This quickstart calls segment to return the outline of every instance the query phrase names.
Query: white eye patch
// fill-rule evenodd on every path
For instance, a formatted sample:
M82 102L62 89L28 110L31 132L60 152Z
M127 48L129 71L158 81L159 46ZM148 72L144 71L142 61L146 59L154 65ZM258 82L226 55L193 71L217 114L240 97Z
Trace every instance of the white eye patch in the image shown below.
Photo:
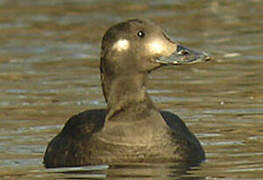
M130 45L130 42L126 39L119 39L118 41L114 43L112 49L119 51L119 52L122 51L129 49Z

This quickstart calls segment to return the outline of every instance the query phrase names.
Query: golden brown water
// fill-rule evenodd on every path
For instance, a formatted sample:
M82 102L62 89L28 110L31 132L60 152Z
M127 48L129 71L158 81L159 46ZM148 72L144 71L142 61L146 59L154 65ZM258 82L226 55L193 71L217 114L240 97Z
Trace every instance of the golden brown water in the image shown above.
M9 0L0 0L0 178L29 179L81 178L114 179L256 179L263 179L263 56L263 1L257 0L221 0L217 1L203 0L199 1L189 0L174 1L170 0L160 1L126 1L46 0L25 0L21 1ZM153 73L149 91L155 101L160 108L169 110L179 115L199 138L204 146L207 156L207 160L197 167L188 168L180 164L117 164L110 168L106 165L85 167L78 169L71 168L47 170L42 166L42 157L47 144L54 135L58 133L68 118L72 115L87 109L105 107L100 86L98 65L100 41L106 29L114 23L135 17L148 18L159 24L166 29L169 35L191 48L204 50L214 55L216 60L208 63L166 68L160 69Z

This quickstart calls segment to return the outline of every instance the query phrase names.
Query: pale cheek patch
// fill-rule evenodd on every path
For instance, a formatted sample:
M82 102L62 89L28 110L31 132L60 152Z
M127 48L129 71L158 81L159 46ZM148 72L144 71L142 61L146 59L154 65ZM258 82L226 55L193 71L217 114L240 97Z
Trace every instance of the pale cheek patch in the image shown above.
M150 52L154 53L155 54L159 54L163 52L164 50L163 44L159 41L155 41L149 44L149 48Z
M121 39L119 40L115 43L114 44L112 48L112 49L116 50L120 52L120 51L124 51L128 49L129 49L130 45L130 42L128 40L124 39Z

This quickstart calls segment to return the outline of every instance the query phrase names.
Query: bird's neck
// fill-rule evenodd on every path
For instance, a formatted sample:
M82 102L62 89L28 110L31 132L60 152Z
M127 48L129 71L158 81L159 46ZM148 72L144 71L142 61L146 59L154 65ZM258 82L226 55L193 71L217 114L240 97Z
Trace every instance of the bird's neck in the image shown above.
M116 114L118 114L123 111L127 112L132 111L134 114L143 112L145 108L149 109L156 109L147 93L146 88L146 84L148 77L147 72L140 72L142 73L122 74L114 75L102 74L102 83L104 96L106 100L107 104L108 112L106 120L112 120Z

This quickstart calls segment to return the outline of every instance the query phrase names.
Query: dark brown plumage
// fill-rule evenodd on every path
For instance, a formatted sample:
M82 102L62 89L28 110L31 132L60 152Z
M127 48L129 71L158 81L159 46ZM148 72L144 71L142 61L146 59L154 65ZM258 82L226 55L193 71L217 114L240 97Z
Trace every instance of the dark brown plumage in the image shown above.
M45 153L44 160L45 167L55 167L76 166L116 162L170 162L174 161L199 162L205 159L205 154L198 140L188 129L179 117L167 111L159 111L155 106L146 91L146 86L149 72L164 65L172 65L192 63L197 61L210 59L205 53L199 53L183 47L171 41L165 34L160 27L149 21L135 20L130 20L111 27L104 36L102 41L101 64L100 66L102 86L105 99L107 103L107 109L89 110L74 116L68 121L63 129L49 144Z

